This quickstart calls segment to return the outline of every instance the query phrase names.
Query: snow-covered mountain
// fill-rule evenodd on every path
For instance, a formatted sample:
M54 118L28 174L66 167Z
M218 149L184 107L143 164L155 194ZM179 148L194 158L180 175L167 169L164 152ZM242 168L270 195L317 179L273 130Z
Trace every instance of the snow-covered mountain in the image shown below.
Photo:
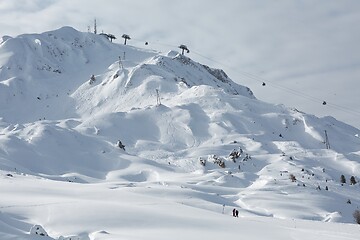
M249 88L234 83L223 71L200 64L172 50L165 54L150 50L111 43L105 36L79 32L69 26L41 34L27 34L12 38L3 36L0 48L0 230L1 239L39 239L27 233L32 225L39 224L49 231L50 239L73 234L72 239L142 239L153 231L153 236L146 239L166 239L156 234L165 228L165 233L172 234L180 226L190 227L192 234L180 233L181 238L194 239L204 226L210 226L209 236L219 236L229 229L224 223L236 226L240 222L228 217L234 207L238 209L242 225L251 228L263 227L264 233L245 232L254 239L280 235L285 239L291 235L302 236L303 231L317 232L310 224L329 231L335 227L344 229L333 233L341 240L341 233L357 234L356 225L323 224L299 220L314 220L326 222L354 223L353 213L360 207L360 184L350 184L351 175L360 182L360 130L329 117L321 118L281 105L273 105L257 100ZM289 227L301 226L299 231L282 231L290 223L278 219L299 219ZM125 151L116 145L119 140L125 145ZM120 233L135 228L136 234ZM345 176L346 183L340 183L341 174ZM272 224L280 224L273 234ZM135 215L137 211L144 212L144 217ZM326 238L318 231L318 239ZM231 237L239 232L227 233Z

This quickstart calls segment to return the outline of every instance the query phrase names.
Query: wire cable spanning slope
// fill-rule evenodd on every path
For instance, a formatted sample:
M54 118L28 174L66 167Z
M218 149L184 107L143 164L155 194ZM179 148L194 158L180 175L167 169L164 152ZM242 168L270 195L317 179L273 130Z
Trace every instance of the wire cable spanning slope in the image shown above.
M287 92L308 100L316 103L323 102L323 99L318 98L300 91L290 88L274 82L267 79L265 79L254 74L242 71L240 71L237 69L233 67L208 57L193 50L192 49L192 53L201 57L208 60L226 67L234 71L239 74L243 77L249 79L257 81L260 83L271 83L271 87ZM325 104L334 109L342 111L349 114L354 115L360 116L360 112L347 107L332 103L326 102L327 103Z
M289 93L318 104L323 102L329 107L357 117L360 116L360 112L348 107L326 101L326 102L322 99L291 88L287 87L275 82L268 79L265 79L252 73L247 72L238 70L238 69L206 56L192 49L191 48L191 53L212 62L216 63L225 67L239 74L241 79L250 79L256 81L260 83L265 83L269 86L285 92ZM158 45L168 47L177 48L178 46L171 44L156 41L151 43L154 45ZM132 39L133 41L138 42L144 42L148 43L150 42L138 39Z

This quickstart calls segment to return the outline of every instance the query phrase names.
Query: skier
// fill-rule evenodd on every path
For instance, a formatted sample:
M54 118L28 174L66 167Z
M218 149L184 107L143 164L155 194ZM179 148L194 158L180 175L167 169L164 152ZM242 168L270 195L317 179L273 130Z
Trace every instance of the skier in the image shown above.
M117 146L125 151L125 144L124 146L120 140L118 140L117 145Z
M232 212L233 213L233 217L236 217L236 209L234 208Z
M237 210L235 210L235 216L238 217L239 211Z

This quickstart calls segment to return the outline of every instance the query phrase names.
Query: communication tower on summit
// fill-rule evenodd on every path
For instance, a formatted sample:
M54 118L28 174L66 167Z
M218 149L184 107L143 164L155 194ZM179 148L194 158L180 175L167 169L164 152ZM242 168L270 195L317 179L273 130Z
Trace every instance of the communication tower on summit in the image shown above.
M96 17L94 20L94 34L97 34L97 26Z

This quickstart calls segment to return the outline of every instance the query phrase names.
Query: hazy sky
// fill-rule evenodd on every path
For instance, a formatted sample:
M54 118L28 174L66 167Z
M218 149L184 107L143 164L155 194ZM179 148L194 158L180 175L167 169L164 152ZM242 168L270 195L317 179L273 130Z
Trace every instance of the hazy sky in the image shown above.
M129 34L133 39L129 41L130 45L145 47L144 42L149 41L148 47L163 51L174 49L180 44L186 44L191 51L188 56L197 61L215 67L224 69L234 81L251 88L258 99L275 103L281 103L318 116L330 115L360 128L360 13L360 0L195 0L36 0L0 0L0 35L9 35L14 36L24 33L40 33L67 25L86 32L89 26L93 27L94 18L97 18L98 30L112 33L118 37L117 42L122 43L120 36L124 33ZM266 82L266 87L261 86L262 81ZM322 105L323 100L327 101L327 105Z

